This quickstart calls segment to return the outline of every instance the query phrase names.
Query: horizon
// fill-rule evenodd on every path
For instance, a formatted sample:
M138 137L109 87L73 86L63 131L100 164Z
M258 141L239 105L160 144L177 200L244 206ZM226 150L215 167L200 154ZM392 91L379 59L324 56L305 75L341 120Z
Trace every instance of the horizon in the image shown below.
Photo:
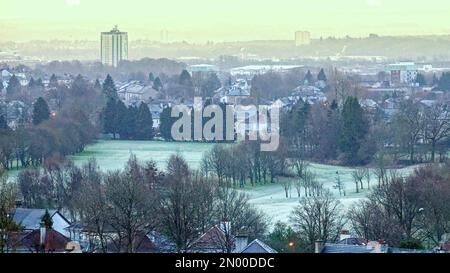
M450 3L443 0L432 0L425 2L415 3L405 0L392 1L382 0L348 0L345 4L340 1L320 0L311 3L307 1L281 0L277 2L262 3L252 0L242 3L220 0L213 1L197 0L195 5L190 2L175 0L153 3L141 0L131 0L126 3L112 3L106 0L45 0L41 1L17 0L5 0L0 28L0 42L8 41L23 42L39 40L97 41L101 32L108 31L117 23L122 31L128 32L130 41L144 40L161 41L161 32L166 30L169 34L168 42L185 41L192 43L216 42L294 40L294 31L301 30L310 31L313 39L350 36L356 38L366 37L372 33L382 36L407 36L446 35L450 34L450 28L446 26L447 15L450 11ZM106 7L109 13L100 13Z

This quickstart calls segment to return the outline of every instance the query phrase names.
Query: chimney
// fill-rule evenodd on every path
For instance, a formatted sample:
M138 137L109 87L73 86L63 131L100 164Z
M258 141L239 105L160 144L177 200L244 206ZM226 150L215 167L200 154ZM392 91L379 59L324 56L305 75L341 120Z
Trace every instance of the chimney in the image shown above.
M351 238L351 236L349 230L342 230L340 234L340 241L341 241Z
M248 245L248 237L244 235L240 235L242 236L237 236L235 239L235 248L234 252L237 253L241 253Z
M373 249L372 253L383 253L383 249L382 248L383 244L377 241L372 241L367 244L367 248L372 249Z
M40 229L40 242L39 240L41 251L45 252L43 251L45 251L45 244L46 234L47 232L46 227L44 222L41 222Z
M320 240L319 240L315 242L315 253L322 253L322 252L324 248L324 242Z

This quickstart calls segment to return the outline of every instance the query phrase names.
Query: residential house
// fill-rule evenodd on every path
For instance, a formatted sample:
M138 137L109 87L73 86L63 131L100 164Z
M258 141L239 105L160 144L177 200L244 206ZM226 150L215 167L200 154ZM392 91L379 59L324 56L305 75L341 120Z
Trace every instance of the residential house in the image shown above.
M196 253L223 253L230 250L233 253L251 253L255 254L272 253L278 253L269 246L258 239L253 240L249 245L248 240L248 236L232 234L231 229L231 222L224 222L219 225L216 225L212 227L204 233L190 245L190 251Z
M151 86L143 85L137 81L133 81L120 86L119 85L118 92L118 97L122 100L127 104L138 104L142 102L147 103L154 99L157 99L161 94Z
M21 208L17 208L12 212L13 216L13 220L16 224L20 224L22 226L24 231L35 231L40 229L42 219L46 211L45 209L33 209ZM53 222L53 230L63 235L63 236L70 237L70 233L65 229L71 225L70 221L65 218L59 211L55 210L48 210L49 213Z
M32 231L28 230L17 232L12 232L9 236L10 238L8 248L8 252L23 253L60 253L71 252L72 248L68 248L68 244L72 241L58 231L52 229L40 228Z
M257 239L256 239L253 241L248 245L241 251L238 253L249 254L273 254L278 253L278 252L263 242Z

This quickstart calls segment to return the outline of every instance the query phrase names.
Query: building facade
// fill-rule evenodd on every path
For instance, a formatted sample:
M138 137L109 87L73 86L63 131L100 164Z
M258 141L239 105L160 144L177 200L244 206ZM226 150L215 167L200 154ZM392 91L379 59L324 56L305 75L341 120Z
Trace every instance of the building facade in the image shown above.
M391 80L391 85L396 86L403 85L407 85L411 84L415 82L418 74L418 68L415 63L411 62L399 62L401 63L390 64L387 66L387 70L390 74Z
M120 61L128 59L128 33L119 31L118 26L114 26L116 27L109 32L101 32L101 61L103 65L107 65L115 67L119 65Z
M297 31L295 34L295 45L298 46L309 45L311 42L311 37L310 32L306 31Z

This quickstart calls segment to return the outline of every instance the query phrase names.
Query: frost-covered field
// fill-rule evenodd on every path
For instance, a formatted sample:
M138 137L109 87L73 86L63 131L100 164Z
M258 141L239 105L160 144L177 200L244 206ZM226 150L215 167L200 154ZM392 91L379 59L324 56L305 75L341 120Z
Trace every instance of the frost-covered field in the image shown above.
M123 167L128 159L131 153L135 154L139 160L143 161L152 160L156 161L159 168L164 169L169 158L172 154L177 153L181 154L188 162L192 168L198 168L203 154L205 152L212 148L213 144L199 143L181 143L159 142L137 141L100 141L95 144L87 147L84 153L71 157L79 165L85 162L91 157L95 157L102 169L106 171L119 169ZM295 206L297 206L299 200L295 188L292 187L291 198L286 198L284 190L281 185L276 185L270 184L246 189L246 192L250 195L251 201L254 205L261 209L271 217L273 221L287 221L290 213ZM323 183L325 187L333 191L336 197L339 197L344 206L347 207L356 201L365 197L367 189L360 193L356 194L355 186L352 179L351 174L354 169L350 168L316 164L311 164L311 169L316 175L318 181ZM340 179L345 183L346 193L346 197L340 197L338 191L333 188L336 178L336 172L339 172ZM399 170L399 173L406 174L411 172L413 168ZM376 185L376 177L372 174L371 181L371 186ZM364 187L368 188L365 182Z
M169 142L147 141L98 141L96 144L88 146L83 153L71 157L75 162L80 165L85 162L91 157L95 157L102 170L107 171L121 169L125 165L131 154L134 154L139 160L144 162L150 160L155 161L160 169L165 169L167 162L171 155L177 153L183 156L192 168L198 168L200 164L203 153L211 149L212 144L202 143L181 143Z
M347 208L355 202L365 198L366 194L369 192L366 181L364 181L364 190L357 194L356 192L356 188L351 175L354 169L350 168L318 164L310 164L310 170L315 174L318 181L323 183L324 187L332 191L334 194L340 201L345 209ZM254 188L247 191L250 196L252 203L267 213L271 217L273 222L280 221L288 221L289 215L294 207L298 205L299 200L297 192L294 186L292 186L291 193L291 198L286 198L284 188L280 185L275 185L274 184ZM338 190L333 188L336 180L336 172L339 172L339 176L341 180L345 185L346 196L340 196ZM397 171L400 175L406 175L412 172L415 168L406 168ZM378 184L377 179L372 173L370 185L372 187Z

